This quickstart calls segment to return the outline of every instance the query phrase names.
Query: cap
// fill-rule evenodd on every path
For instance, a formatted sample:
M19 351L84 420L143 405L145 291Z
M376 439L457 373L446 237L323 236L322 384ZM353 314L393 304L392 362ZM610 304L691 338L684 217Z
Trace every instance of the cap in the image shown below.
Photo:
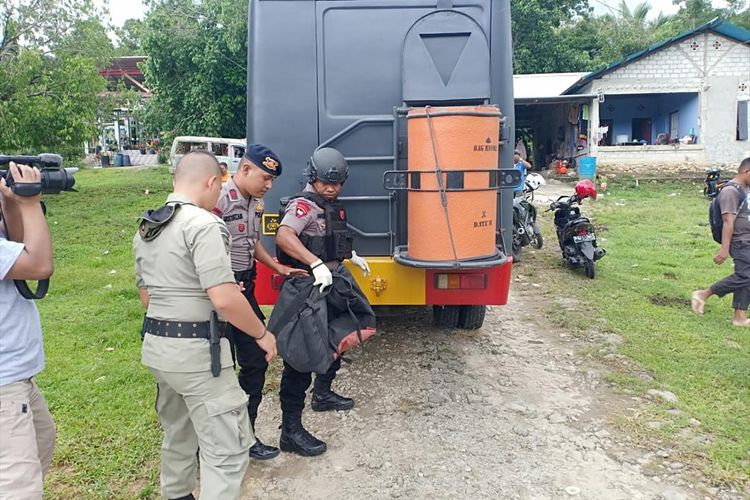
M277 177L281 175L282 171L282 165L280 160L275 153L265 146L258 144L249 144L245 152L245 158L266 172Z

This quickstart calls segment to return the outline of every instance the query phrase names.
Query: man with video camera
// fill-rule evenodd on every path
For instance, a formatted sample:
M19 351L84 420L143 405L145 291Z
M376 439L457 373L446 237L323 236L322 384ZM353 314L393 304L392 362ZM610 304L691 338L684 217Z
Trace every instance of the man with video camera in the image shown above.
M29 196L25 185L42 183L42 175L38 169L11 162L7 174L17 186L17 191L12 190L4 178L0 175L0 499L21 498L42 498L44 475L51 464L56 435L55 426L45 400L38 388L33 377L44 369L45 361L40 317L33 301L25 299L17 289L14 280L45 280L53 274L53 260L50 234L40 202L40 194Z

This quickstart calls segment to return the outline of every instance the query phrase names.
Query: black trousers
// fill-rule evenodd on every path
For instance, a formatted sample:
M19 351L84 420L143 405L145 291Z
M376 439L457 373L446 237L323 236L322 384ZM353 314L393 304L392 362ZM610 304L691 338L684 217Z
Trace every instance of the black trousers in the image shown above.
M258 408L262 400L262 393L268 364L265 359L265 352L260 348L255 340L229 323L228 328L229 338L232 348L233 358L240 368L238 379L241 387L249 397L248 410L251 421L254 421L257 416ZM254 295L256 271L254 267L253 269L234 273L236 281L244 283L245 290L243 294L260 320L265 322L265 318Z
M280 386L280 400L282 412L290 414L301 414L304 408L306 392L310 386L312 378L312 374L308 372L304 373L296 370L285 361ZM339 357L331 366L325 374L320 374L316 375L316 384L320 384L329 388L336 376L336 373L341 365L341 361Z
M712 292L720 297L733 292L733 308L746 311L750 303L750 241L737 241L730 244L730 254L734 262L734 273L711 286Z

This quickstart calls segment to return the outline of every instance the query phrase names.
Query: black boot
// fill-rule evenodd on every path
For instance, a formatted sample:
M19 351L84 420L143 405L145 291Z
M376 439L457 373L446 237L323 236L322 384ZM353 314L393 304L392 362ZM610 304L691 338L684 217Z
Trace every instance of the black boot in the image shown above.
M249 455L251 459L260 460L269 460L274 458L279 455L280 452L278 448L264 444L258 438L256 433L256 441L249 450ZM250 419L252 430L255 434L255 418Z
M316 377L313 389L311 404L313 410L319 412L337 410L335 411L348 410L354 408L354 400L350 398L344 397L337 394L331 389L331 382L323 381Z
M193 494L191 492L190 494L174 499L169 499L172 500L195 500L195 498Z
M280 447L282 451L296 453L302 456L316 456L325 452L327 448L326 443L316 438L312 435L302 426L301 413L292 414L288 413L282 413L282 421L280 443Z

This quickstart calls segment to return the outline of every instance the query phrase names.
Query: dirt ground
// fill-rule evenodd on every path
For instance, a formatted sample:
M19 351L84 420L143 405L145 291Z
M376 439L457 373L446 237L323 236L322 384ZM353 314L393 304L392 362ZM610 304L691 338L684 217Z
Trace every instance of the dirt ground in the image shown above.
M484 326L478 331L441 330L431 326L429 309L402 311L398 317L379 318L378 335L351 354L352 364L343 366L333 388L357 401L350 412L315 413L308 407L303 418L308 429L329 444L326 454L311 459L285 453L267 463L251 462L245 482L243 499L378 499L385 498L452 499L708 499L735 500L742 495L709 486L666 448L642 448L612 425L613 415L636 411L645 401L643 395L617 393L603 381L604 368L582 354L593 344L551 325L540 312L544 284L530 283L517 275L508 306L490 308ZM258 422L258 434L266 443L278 443L280 415L277 393L264 398ZM572 185L551 179L534 200L541 209L559 196L572 194ZM615 349L618 338L596 338L598 349L603 341Z
M515 286L509 305L490 309L483 328L475 332L439 330L431 326L427 310L380 320L378 335L352 354L352 364L343 366L333 388L357 400L353 411L317 413L307 409L303 418L308 429L328 443L328 452L317 458L305 458L285 453L266 463L250 462L243 498L366 499L395 498L463 499L476 498L539 499L573 498L590 499L665 499L742 498L727 492L708 487L691 478L686 466L669 458L669 450L647 450L630 445L630 439L612 428L608 415L613 406L625 411L642 399L615 393L602 382L600 368L578 355L587 343L547 324L536 312L535 302L540 299L533 286ZM280 419L277 394L267 396L260 408L258 434L266 443L277 443Z

